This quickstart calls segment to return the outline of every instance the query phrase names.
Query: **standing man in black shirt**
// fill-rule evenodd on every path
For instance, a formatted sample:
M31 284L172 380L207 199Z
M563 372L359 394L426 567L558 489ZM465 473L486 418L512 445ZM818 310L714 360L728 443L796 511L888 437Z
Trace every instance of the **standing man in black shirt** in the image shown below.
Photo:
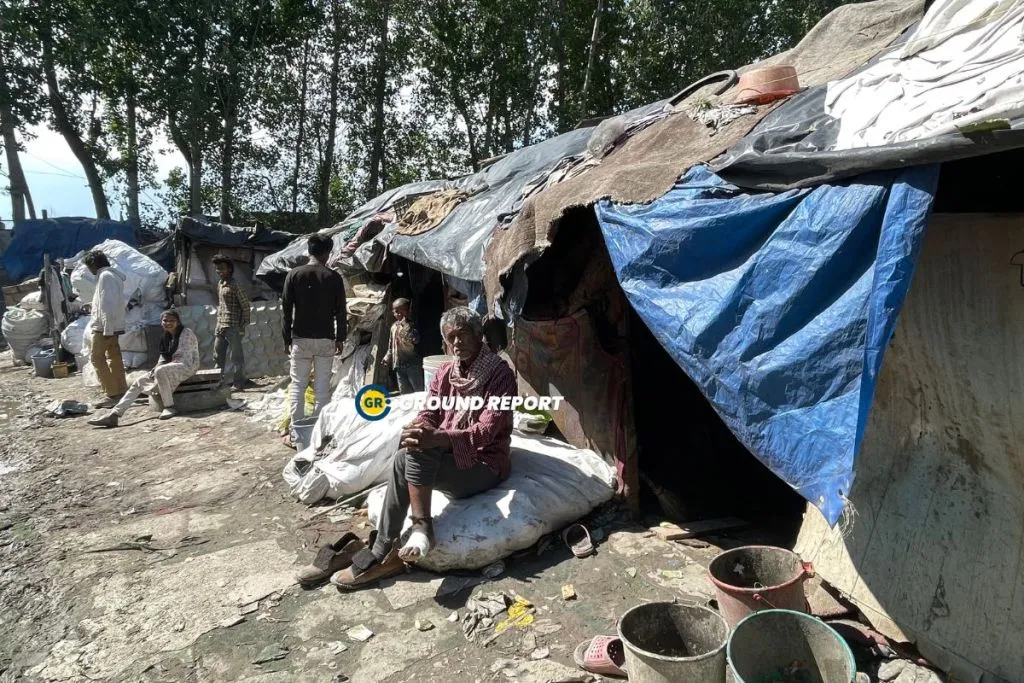
M334 354L341 352L346 336L346 309L344 283L341 275L327 267L333 244L330 238L313 235L307 241L310 256L308 264L291 270L285 280L283 296L284 342L290 353L290 375L291 425L305 417L305 396L312 370L314 377L313 385L316 398L314 418L330 400L330 386ZM294 443L294 430L290 437Z

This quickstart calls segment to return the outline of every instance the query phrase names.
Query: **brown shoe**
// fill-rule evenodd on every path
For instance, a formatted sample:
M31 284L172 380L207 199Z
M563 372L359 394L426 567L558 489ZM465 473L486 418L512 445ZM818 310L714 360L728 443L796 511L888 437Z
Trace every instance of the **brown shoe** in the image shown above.
M349 566L353 556L366 545L353 533L348 532L334 543L322 546L311 564L299 570L296 575L297 582L304 586L312 585L328 579L334 573Z
M383 560L378 560L368 547L359 551L353 556L351 565L331 576L330 582L337 587L348 590L372 584L380 580L401 574L406 571L406 565L398 556L397 549L393 547Z

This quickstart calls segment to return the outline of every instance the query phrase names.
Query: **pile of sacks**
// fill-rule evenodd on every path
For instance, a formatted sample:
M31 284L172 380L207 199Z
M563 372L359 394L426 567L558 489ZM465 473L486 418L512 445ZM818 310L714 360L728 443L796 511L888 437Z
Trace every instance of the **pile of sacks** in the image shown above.
M118 338L126 370L141 367L148 362L147 327L159 325L161 313L165 309L167 273L156 262L124 243L116 240L108 240L93 248L107 255L112 266L124 275L125 332ZM91 316L81 316L65 328L61 336L62 347L75 355L85 383L89 386L98 386L98 380L89 361L91 349ZM82 304L91 303L97 281L82 261L84 252L68 262L75 266L71 276L72 285Z
M24 297L18 305L7 309L4 313L0 330L11 349L14 365L31 364L31 355L39 351L39 342L49 334L49 318L42 303L40 292L32 292Z

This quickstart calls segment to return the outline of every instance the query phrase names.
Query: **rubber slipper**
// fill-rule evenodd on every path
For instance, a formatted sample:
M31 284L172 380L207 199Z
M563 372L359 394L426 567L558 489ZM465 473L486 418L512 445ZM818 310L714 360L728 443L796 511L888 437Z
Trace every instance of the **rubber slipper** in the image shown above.
M564 530L562 535L563 541L577 558L584 558L594 553L595 549L588 529L582 524L577 523L570 526Z
M608 676L626 677L627 673L622 668L625 662L624 649L620 638L616 636L594 636L591 640L580 643L574 653L574 659L578 667L592 673Z

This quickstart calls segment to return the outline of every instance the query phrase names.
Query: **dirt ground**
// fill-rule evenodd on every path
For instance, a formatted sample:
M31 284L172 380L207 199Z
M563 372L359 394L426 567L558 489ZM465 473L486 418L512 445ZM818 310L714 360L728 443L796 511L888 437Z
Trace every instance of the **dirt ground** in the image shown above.
M478 572L442 577L421 571L382 586L347 595L330 586L303 591L292 578L319 545L350 529L365 536L370 528L358 511L347 521L291 500L279 473L291 454L265 426L251 422L244 413L227 411L185 416L164 423L142 406L131 411L118 430L93 430L82 417L44 418L42 408L53 399L96 400L77 377L49 381L0 362L0 681L551 681L590 680L573 666L572 649L587 636L613 632L616 618L639 601L681 599L706 603L712 592L703 570L716 548L696 549L662 541L611 508L598 512L590 527L601 541L596 556L576 560L556 538L507 560L505 572L489 582ZM532 623L517 623L492 640L493 630L468 641L452 613L462 616L472 591L512 591L535 606ZM362 624L375 634L365 643L348 636L348 630ZM572 583L577 598L564 601L561 588Z

